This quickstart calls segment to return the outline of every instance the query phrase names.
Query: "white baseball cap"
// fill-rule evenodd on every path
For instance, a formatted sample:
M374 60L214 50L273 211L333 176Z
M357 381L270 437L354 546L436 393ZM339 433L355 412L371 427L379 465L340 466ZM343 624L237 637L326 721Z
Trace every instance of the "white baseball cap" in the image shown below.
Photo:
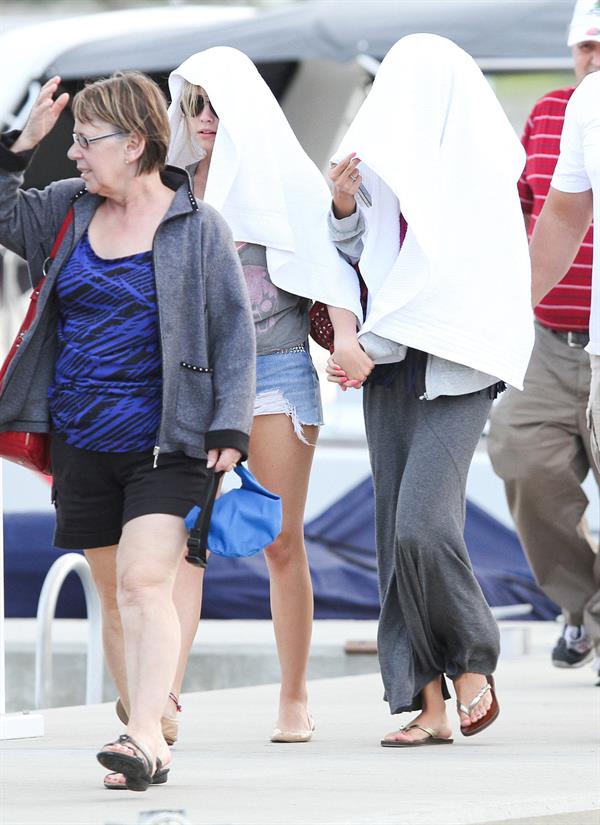
M569 29L567 45L572 46L585 41L596 41L600 42L600 0L577 0Z

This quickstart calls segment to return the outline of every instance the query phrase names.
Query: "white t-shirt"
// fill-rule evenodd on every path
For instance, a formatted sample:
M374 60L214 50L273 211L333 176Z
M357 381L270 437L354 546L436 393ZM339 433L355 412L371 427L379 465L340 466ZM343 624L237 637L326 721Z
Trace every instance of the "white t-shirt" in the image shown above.
M573 193L588 191L591 187L593 194L593 219L595 226L593 245L592 294L590 329L590 342L586 350L591 354L600 356L600 72L594 72L586 77L574 92L567 106L561 141L561 152L551 183L552 187L562 192Z

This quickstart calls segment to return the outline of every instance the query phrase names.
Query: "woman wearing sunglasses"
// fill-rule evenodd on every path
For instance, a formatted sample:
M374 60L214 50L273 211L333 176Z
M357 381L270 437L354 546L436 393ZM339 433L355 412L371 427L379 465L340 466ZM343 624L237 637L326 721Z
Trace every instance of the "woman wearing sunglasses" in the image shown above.
M102 765L119 774L119 787L140 791L167 780L171 756L160 723L175 675L182 633L172 595L174 579L186 545L185 515L202 496L210 467L227 472L247 453L254 385L255 354L251 314L239 261L229 229L217 212L195 198L185 173L165 167L169 133L166 103L157 85L143 75L125 72L87 86L73 98L74 140L68 153L81 177L54 183L43 190L20 190L24 171L36 146L50 132L68 101L68 94L55 97L60 78L46 82L23 130L0 136L0 242L27 260L34 288L43 280L35 321L11 364L0 395L0 428L51 431L53 490L57 521L54 543L64 549L84 548L101 596L105 647L109 667L129 715L127 733L105 745L97 755ZM45 261L67 213L73 217L53 262Z
M385 56L369 94L334 156L331 233L340 251L357 261L369 290L368 313L360 331L336 328L335 350L328 367L330 379L344 386L356 375L347 354L362 347L377 364L364 389L364 413L375 488L377 546L381 607L377 649L390 713L420 711L408 725L383 737L382 746L402 748L452 744L452 727L446 713L447 677L454 683L461 734L469 737L486 729L499 716L493 676L499 653L499 631L473 572L463 537L467 472L494 397L507 382L521 389L533 342L528 251L516 185L524 164L524 152L495 96L473 60L449 40L431 35L413 35L400 40ZM370 193L373 205L365 209L355 198L362 183Z
M358 282L354 270L342 260L328 236L325 221L331 196L321 174L303 151L272 93L248 57L235 49L218 47L192 56L173 72L169 80L172 102L169 112L172 134L169 161L190 171L195 196L218 209L229 224L237 245L252 306L257 347L257 387L248 466L261 484L282 497L283 530L274 543L264 550L270 577L271 608L281 669L281 692L272 742L306 742L312 738L314 724L307 707L306 674L313 614L312 588L303 535L303 519L310 469L322 417L319 384L308 349L310 299L328 302L337 292L349 295L345 307L360 313ZM199 572L187 568L178 579L175 598L182 614L187 611L190 646L199 620L202 582ZM181 660L175 692L183 679L185 660ZM371 361L364 357L366 378Z

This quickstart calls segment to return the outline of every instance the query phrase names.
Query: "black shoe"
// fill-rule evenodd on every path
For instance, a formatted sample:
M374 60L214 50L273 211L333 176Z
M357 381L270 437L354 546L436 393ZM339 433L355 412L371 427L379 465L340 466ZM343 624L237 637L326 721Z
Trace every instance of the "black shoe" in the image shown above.
M588 647L579 642L579 651L573 647L568 645L563 632L563 634L558 640L552 652L552 663L555 667L562 668L576 668L582 666L591 660L593 656L593 648L590 643Z

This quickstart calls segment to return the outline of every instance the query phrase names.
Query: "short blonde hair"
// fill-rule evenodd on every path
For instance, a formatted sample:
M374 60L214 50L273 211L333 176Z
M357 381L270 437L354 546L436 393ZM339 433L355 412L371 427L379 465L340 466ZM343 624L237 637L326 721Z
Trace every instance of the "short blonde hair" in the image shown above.
M195 85L184 79L182 88L180 102L181 100L181 107L185 115L189 117L193 117L195 106L195 102L197 98L201 93L201 86Z
M137 174L149 173L156 170L161 171L165 166L170 136L169 122L165 97L158 86L152 79L140 72L118 72L108 78L98 80L86 85L74 98L72 108L74 117L82 123L88 123L94 120L100 120L111 124L124 133L136 133L145 140L145 148L138 164Z

